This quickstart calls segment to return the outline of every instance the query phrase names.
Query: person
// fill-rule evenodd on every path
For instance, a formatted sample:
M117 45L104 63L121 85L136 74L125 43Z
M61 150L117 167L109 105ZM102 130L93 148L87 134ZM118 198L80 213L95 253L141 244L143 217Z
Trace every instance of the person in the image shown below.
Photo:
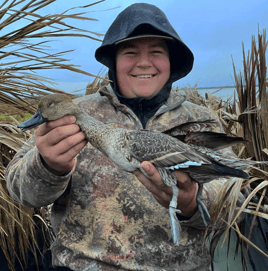
M52 204L51 221L56 237L51 247L53 259L53 266L69 268L68 270L119 270L157 270L161 271L190 270L209 270L210 258L207 249L202 247L205 227L197 207L196 198L198 186L187 173L176 171L177 185L180 190L178 201L178 207L182 212L178 217L182 226L182 233L178 247L172 243L168 212L168 208L172 195L172 188L164 185L158 172L150 162L143 162L142 167L150 178L137 171L132 174L121 171L111 160L89 144L75 122L75 118L69 115L57 120L42 124L31 139L17 153L6 170L6 181L10 193L18 202L31 207L39 207ZM215 119L215 115L206 108L187 102L181 92L172 88L172 84L185 76L192 70L194 58L193 53L183 42L168 20L166 16L158 7L145 3L138 3L129 6L118 15L108 30L101 45L96 51L95 56L98 61L108 67L108 72L111 83L94 94L73 100L81 109L97 119L114 127L122 127L128 129L144 129L164 131L182 124ZM225 184L223 178L204 184L202 199L208 209L216 203L218 190ZM224 132L217 119L213 125L208 125L208 130ZM199 129L197 123L192 129Z

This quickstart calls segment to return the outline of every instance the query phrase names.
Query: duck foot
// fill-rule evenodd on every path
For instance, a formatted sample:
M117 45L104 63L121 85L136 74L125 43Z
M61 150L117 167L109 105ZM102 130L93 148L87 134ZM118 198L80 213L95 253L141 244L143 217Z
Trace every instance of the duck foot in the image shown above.
M201 199L201 197L203 189L203 184L198 184L199 186L196 198L197 203L199 211L200 211L201 217L205 226L207 226L210 219L211 218L206 206L205 205Z
M177 205L178 196L179 194L179 190L177 186L173 184L172 188L173 192L173 196L169 206L169 214L171 227L173 242L176 245L174 246L178 246L179 244L180 237L181 233L181 228L180 224L176 215L176 213L180 213L179 214L182 212L178 209L176 209Z
M169 207L170 224L171 224L172 237L174 245L177 246L179 245L179 242L181 234L181 227L176 215L176 213L181 213L181 211L172 207Z

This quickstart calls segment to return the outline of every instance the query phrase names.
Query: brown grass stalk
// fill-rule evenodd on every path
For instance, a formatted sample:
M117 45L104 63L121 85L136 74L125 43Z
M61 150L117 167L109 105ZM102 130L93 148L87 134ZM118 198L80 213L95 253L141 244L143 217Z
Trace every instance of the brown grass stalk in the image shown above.
M53 69L63 69L95 77L90 73L78 68L78 66L70 63L64 56L73 51L70 50L51 54L49 44L54 38L71 37L81 37L99 41L102 35L95 32L73 26L70 22L81 20L89 22L96 19L88 17L86 12L76 12L74 7L59 14L40 15L40 10L48 5L55 4L55 0L5 0L0 5L0 57L1 61L0 68L0 114L7 117L0 120L0 236L0 245L8 261L10 270L15 270L14 263L16 257L22 267L27 263L28 250L32 252L37 261L38 248L36 233L37 228L45 233L44 238L53 236L51 231L47 232L47 226L48 212L46 208L36 209L24 207L17 203L9 196L4 179L6 166L18 150L34 132L21 133L17 127L18 120L23 119L27 113L33 114L36 110L39 97L50 92L63 92L55 88L52 80L38 75L38 70ZM89 7L104 1L104 0L79 7L85 10ZM13 25L19 25L15 30ZM42 42L37 38L42 38Z

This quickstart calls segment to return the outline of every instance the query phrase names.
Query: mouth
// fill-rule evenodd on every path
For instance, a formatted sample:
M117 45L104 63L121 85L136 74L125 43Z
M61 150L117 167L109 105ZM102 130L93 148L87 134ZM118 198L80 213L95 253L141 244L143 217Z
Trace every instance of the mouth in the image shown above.
M154 77L155 76L157 75L155 74L142 74L140 75L130 75L133 77L141 79L149 79Z

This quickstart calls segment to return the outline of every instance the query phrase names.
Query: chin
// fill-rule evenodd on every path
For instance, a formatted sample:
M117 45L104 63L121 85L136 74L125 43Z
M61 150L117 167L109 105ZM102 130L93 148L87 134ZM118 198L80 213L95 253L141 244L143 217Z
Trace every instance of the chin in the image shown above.
M155 96L155 95L159 93L159 91L148 91L148 89L147 89L143 91L139 91L139 94L136 96L147 98L151 98Z

